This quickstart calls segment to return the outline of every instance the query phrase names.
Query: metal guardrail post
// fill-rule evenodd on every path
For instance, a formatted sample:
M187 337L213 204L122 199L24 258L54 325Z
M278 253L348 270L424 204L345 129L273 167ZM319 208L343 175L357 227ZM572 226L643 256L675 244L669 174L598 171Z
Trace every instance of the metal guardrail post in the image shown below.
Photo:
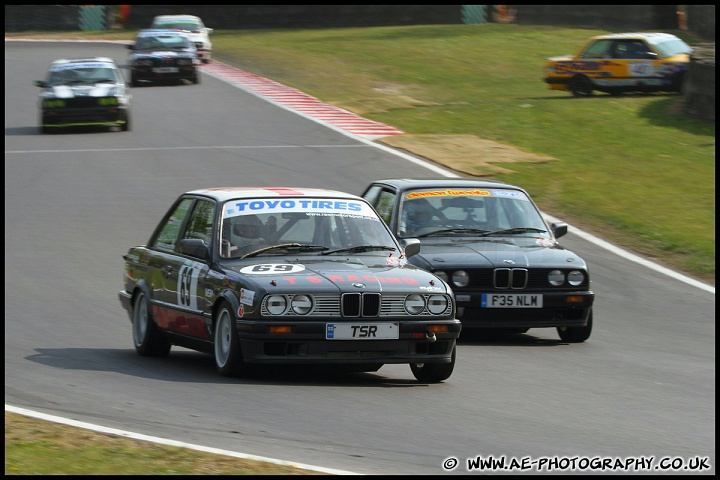
M79 11L79 26L80 30L107 30L107 23L106 6L80 6Z
M487 22L487 5L462 5L462 20L464 24L481 24Z

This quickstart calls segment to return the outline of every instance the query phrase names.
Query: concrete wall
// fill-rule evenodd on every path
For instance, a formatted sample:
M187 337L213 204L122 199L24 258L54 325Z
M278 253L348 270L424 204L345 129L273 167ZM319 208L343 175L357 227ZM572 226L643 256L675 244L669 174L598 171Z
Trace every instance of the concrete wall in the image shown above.
M687 30L709 41L715 42L715 5L685 5L687 21Z
M5 5L5 32L17 32L31 30L79 30L79 8L75 5Z
M515 23L527 25L551 25L581 27L608 28L624 30L645 30L678 29L677 8L673 5L512 5L515 10Z
M199 16L208 27L219 29L315 28L331 28L430 24L462 24L461 5L236 5L230 6L214 5L186 6L156 5L133 5L129 21L130 28L141 28L149 26L154 16L166 14L189 14Z
M715 122L715 43L708 43L694 46L694 50L691 60L688 75L685 81L683 92L683 99L685 112L700 119Z

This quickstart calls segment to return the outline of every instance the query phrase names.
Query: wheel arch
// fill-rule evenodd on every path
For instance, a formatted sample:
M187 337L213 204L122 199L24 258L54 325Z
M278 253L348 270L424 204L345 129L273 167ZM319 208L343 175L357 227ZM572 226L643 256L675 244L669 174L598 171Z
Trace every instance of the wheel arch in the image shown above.
M148 304L152 303L153 298L151 293L151 289L149 287L147 283L144 279L140 279L134 287L131 294L131 304L134 309L135 302L137 298L138 294L142 292L148 300Z
M230 291L226 291L219 295L216 299L212 306L211 313L211 337L214 333L218 312L222 305L225 303L229 304L236 318L238 317L237 313L239 309L239 303L235 295L233 295Z

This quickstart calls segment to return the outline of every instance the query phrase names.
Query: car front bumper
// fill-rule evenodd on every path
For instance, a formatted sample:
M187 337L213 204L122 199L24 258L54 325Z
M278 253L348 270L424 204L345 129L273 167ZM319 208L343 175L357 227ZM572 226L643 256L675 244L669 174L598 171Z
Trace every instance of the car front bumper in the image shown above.
M274 334L269 332L270 323L264 322L251 322L238 320L238 335L244 360L249 363L271 364L381 364L438 363L450 363L453 350L462 327L459 321L399 322L399 338L383 340L331 340L325 338L326 322L291 323L293 333ZM428 325L448 324L448 332L428 334Z
M91 126L120 125L125 123L127 119L127 107L118 106L110 108L75 108L53 109L43 109L41 115L41 124L45 127L58 127Z
M138 80L153 81L185 80L194 80L198 74L196 67L192 66L193 67L178 67L178 72L157 72L153 71L153 67L135 67L133 76Z
M587 325L588 319L594 300L594 293L589 291L578 292L542 293L543 297L543 308L481 308L481 293L469 294L456 292L457 312L457 317L462 323L464 329L497 328L515 328L570 327L581 327Z

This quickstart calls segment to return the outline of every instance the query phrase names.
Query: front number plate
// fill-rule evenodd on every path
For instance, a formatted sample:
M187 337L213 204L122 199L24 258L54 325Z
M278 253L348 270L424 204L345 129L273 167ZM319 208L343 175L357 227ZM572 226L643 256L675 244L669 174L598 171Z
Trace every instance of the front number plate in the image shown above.
M156 67L152 70L156 73L176 73L178 72L178 68L176 67Z
M481 308L543 308L543 295L539 294L481 294Z
M395 323L389 324L346 324L326 324L326 339L331 340L367 340L390 339L399 339L399 324Z

